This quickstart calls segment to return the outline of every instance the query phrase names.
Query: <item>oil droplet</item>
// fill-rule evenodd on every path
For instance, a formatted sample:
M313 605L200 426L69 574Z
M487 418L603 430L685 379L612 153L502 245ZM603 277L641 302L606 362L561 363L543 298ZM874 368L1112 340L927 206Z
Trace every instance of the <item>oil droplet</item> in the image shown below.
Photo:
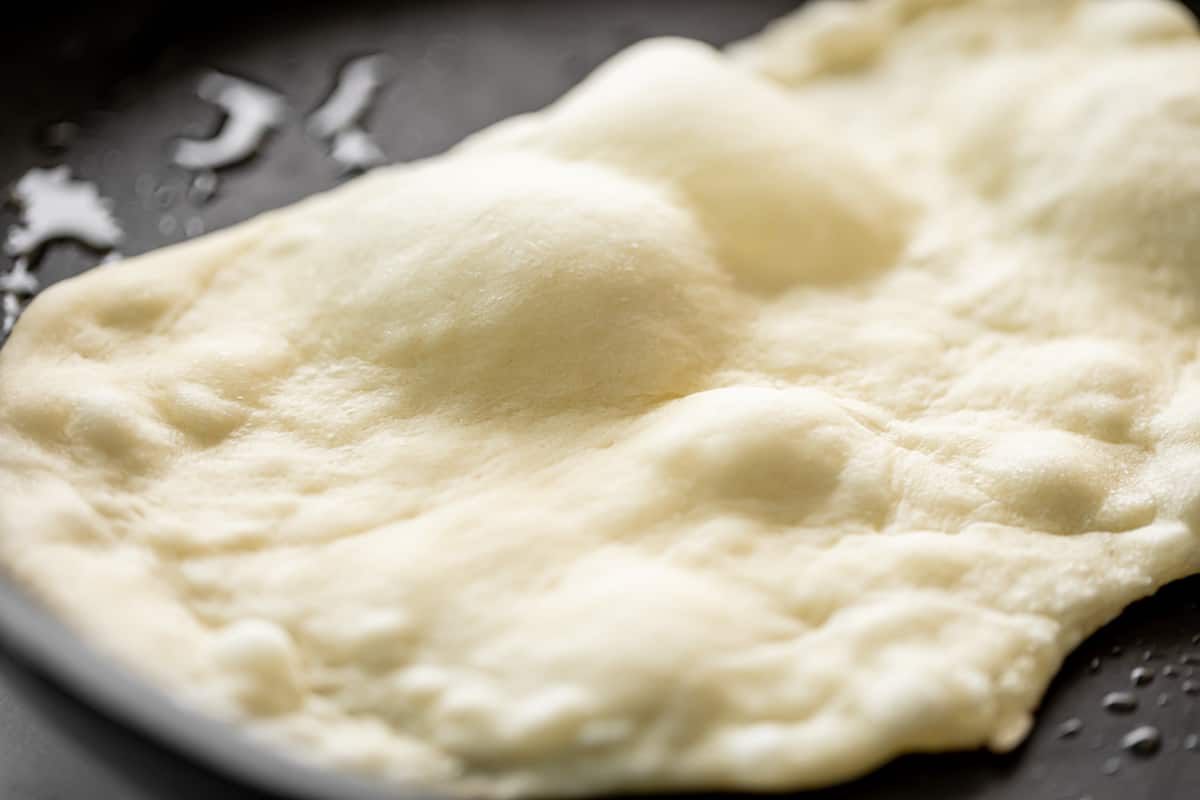
M1101 666L1101 662L1099 658L1092 658L1088 664L1088 668L1089 672L1094 673L1098 672Z
M1136 686L1145 686L1152 682L1154 678L1154 673L1153 669L1145 667L1137 667L1132 670L1130 674L1131 682Z
M50 169L31 169L16 184L12 196L21 208L21 223L9 227L5 247L8 253L15 256L33 257L47 242L62 239L71 239L100 250L109 250L121 241L123 234L112 214L110 201L101 197L96 184L73 179L69 166L61 166Z
M1170 695L1164 692L1159 694L1156 699L1156 705L1159 707L1165 707L1169 705L1170 699Z
M165 236L171 236L176 232L178 225L177 221L173 216L165 215L159 219L158 226L159 233Z
M1122 655L1123 651L1123 647L1119 646L1113 646L1110 651L1112 656L1116 657Z
M1062 739L1076 737L1083 729L1083 724L1081 720L1077 718L1070 718L1059 725L1057 730L1058 738Z
M190 217L185 224L185 233L189 238L201 235L205 232L205 225L203 221L200 217Z
M1134 729L1126 734L1121 741L1121 746L1136 755L1146 757L1156 754L1161 747L1162 738L1158 729L1148 724Z
M1200 751L1200 734L1191 733L1184 737L1183 744L1183 748L1188 751Z
M218 189L218 180L216 174L211 171L200 171L193 177L188 190L188 200L195 205L204 205L212 199Z
M42 148L55 153L63 151L71 147L77 139L79 132L79 126L73 122L65 121L58 121L45 126L39 133L37 139L38 143Z
M1200 665L1200 653L1183 653L1179 658L1179 662L1184 665Z
M356 128L350 130L339 132L334 140L330 155L336 161L348 172L362 171L381 164L386 160L383 153L364 131Z
M222 108L227 116L217 135L209 140L181 139L176 146L173 159L179 165L190 170L211 170L239 162L248 158L258 149L267 133L282 122L286 107L282 96L275 92L240 78L213 71L204 76L197 87L197 93L201 98Z
M1175 665L1167 664L1162 668L1162 673L1165 678L1176 678L1179 674L1179 670Z
M313 136L322 139L327 139L356 125L368 109L375 96L385 81L384 73L387 60L385 56L373 54L351 60L340 71L335 87L323 103L309 116L308 129Z
M1145 650L1142 654L1142 660L1145 662L1149 662L1157 657L1155 653L1151 650Z
M1181 686L1183 692L1189 695L1200 695L1200 682L1190 679L1184 681Z
M1194 634L1191 638L1191 643L1194 645L1200 645L1200 633Z
M1129 713L1135 711L1139 705L1137 699L1131 692L1112 692L1105 695L1101 702L1103 708L1108 711L1116 713Z
M1103 762L1102 769L1103 774L1111 776L1116 774L1120 771L1121 765L1121 759L1118 757L1110 757Z

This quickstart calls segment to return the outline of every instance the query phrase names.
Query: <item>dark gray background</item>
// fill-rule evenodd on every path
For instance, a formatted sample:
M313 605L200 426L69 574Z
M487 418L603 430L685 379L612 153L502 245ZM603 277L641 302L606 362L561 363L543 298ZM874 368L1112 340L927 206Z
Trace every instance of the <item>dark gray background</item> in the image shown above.
M336 184L338 169L298 121L327 94L339 66L354 55L384 51L397 58L398 76L379 99L366 125L392 160L431 156L492 121L548 103L616 50L647 36L670 33L723 42L746 35L797 4L792 0L565 0L453 1L437 3L332 3L324 7L253 2L180 8L152 2L77 9L55 5L52 18L32 3L12 18L0 64L0 185L14 180L31 166L67 163L111 198L129 239L122 249L130 255L181 239L188 220L199 216L211 230ZM1189 800L1200 797L1200 753L1183 750L1184 736L1200 732L1200 699L1180 690L1185 670L1200 671L1199 579L1193 578L1132 609L1082 647L1055 682L1040 715L1041 723L1026 747L1008 756L965 754L906 758L859 783L807 796L805 800L1081 800ZM187 787L152 795L124 780L90 747L60 733L0 679L0 800L181 800ZM218 68L262 82L286 94L296 116L268 142L259 159L221 172L221 191L211 203L200 205L186 200L187 174L168 165L169 142L179 135L207 136L219 125L220 113L193 96L196 78L205 68ZM1142 705L1133 715L1117 716L1099 710L1104 692L1129 686L1129 670L1144 662L1159 673L1151 685L1136 690ZM1147 760L1119 752L1120 735L1142 722L1156 724L1166 735L1164 752ZM98 256L70 246L55 246L43 260L40 275L49 282L94 265ZM80 124L81 136L63 153L37 146L37 131L60 119ZM1059 740L1056 725L1073 716L1085 722L1080 736ZM176 217L176 233L163 236L158 223L163 215ZM148 197L136 187L149 175L160 191ZM1104 763L1117 755L1122 759L1116 775L1104 775ZM1182 674L1170 679L1161 673L1165 664L1176 663ZM0 228L16 220L10 208L0 212ZM1103 660L1097 672L1088 667L1092 658ZM1194 652L1197 665L1182 664Z

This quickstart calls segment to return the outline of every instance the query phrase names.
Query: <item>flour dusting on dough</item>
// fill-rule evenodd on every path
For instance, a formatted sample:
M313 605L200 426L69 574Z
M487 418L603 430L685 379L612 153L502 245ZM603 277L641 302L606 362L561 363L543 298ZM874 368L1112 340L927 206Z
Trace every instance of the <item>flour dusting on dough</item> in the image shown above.
M0 359L0 558L77 628L198 707L246 723L257 736L328 765L473 795L558 797L625 790L809 788L853 778L904 752L1017 746L1064 655L1127 604L1200 567L1200 38L1183 9L1158 0L879 0L815 3L724 54L688 40L651 40L620 54L555 106L484 131L441 158L376 171L337 190L213 235L100 269L45 291L22 317Z

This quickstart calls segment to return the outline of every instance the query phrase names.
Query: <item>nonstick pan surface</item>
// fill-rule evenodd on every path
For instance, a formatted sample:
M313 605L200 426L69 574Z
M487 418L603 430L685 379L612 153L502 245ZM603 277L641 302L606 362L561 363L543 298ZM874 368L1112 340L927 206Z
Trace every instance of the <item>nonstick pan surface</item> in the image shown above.
M391 161L432 156L490 122L549 103L615 51L648 35L678 34L720 43L745 36L796 5L794 0L458 0L422 3L343 2L314 5L256 2L181 5L144 1L136 4L23 5L6 19L0 74L0 184L9 184L33 167L67 165L108 197L126 236L119 250L130 256L180 240L200 229L217 229L332 186L345 178L324 145L305 132L304 116L329 94L339 68L355 56L384 52L393 58L393 72L364 125ZM1029 742L1013 754L966 753L905 757L858 782L795 798L826 800L1191 800L1200 797L1200 697L1184 690L1200 688L1200 577L1176 583L1129 610L1072 654L1048 694ZM230 730L191 718L97 657L0 576L0 800L364 800L432 796L418 791L380 791L265 756ZM209 137L218 127L222 114L194 94L199 77L212 68L250 79L284 94L292 111L252 160L220 171L217 193L206 203L188 193L190 175L169 162L176 137ZM58 243L41 254L36 272L45 284L95 266L100 254ZM1164 737L1160 753L1145 758L1120 749L1121 736L1139 725L1155 725ZM1133 714L1116 715L1101 709L1102 696L1114 690L1134 691L1140 706ZM1149 685L1133 687L1129 672L1142 665L1156 673ZM74 136L46 136L50 125L66 121L79 127ZM13 208L0 210L2 228L18 221ZM1064 737L1066 721L1079 720L1079 731Z

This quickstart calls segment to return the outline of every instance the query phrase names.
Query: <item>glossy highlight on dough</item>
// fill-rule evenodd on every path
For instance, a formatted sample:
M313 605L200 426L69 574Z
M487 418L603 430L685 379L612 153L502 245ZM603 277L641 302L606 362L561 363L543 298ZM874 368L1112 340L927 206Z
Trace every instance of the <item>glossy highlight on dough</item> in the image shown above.
M853 778L905 752L1018 745L1062 657L1128 603L1200 568L1200 38L1183 8L1157 0L829 0L812 4L724 53L687 40L649 40L619 55L553 107L487 129L440 158L385 169L224 232L108 266L49 289L31 305L0 355L0 561L84 635L196 708L240 723L272 745L327 765L472 796L578 796L630 790L811 788Z

